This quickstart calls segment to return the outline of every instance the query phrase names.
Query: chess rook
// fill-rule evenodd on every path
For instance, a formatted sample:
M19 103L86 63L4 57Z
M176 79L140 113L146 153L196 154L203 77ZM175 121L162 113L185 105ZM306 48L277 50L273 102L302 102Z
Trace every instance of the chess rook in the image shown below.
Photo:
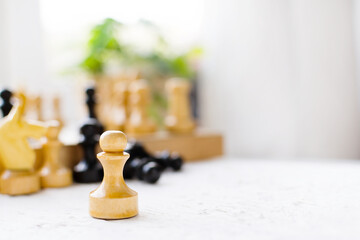
M90 193L89 199L90 203L89 208L90 215L95 218L106 219L120 219L132 217L138 215L138 194L127 186L123 177L123 170L125 163L129 157L128 153L124 152L127 142L125 134L120 131L107 131L100 136L100 147L104 152L99 153L97 156L103 166L104 172L104 177L100 186L95 190Z

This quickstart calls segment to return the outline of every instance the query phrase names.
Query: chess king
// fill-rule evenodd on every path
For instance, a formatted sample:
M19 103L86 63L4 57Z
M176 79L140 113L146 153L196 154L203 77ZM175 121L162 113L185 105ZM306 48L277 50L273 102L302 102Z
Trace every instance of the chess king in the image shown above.
M38 139L42 137L46 134L47 128L42 122L32 122L24 120L23 117L26 99L24 95L21 92L18 96L18 101L11 110L9 114L0 120L0 159L5 170L0 178L0 192L5 194L14 195L29 194L40 190L40 180L39 175L33 170L36 156L35 151L30 146L28 142L28 138L33 138Z

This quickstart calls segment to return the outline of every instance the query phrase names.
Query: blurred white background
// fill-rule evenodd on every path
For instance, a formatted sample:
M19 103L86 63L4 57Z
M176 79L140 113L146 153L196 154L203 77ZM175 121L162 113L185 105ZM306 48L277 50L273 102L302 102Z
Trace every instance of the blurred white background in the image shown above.
M98 1L0 0L0 82L2 86L15 87L22 84L30 91L51 94L58 92L67 97L63 105L63 111L67 121L77 120L78 107L74 102L75 76L60 74L66 68L76 64L81 53L81 46L90 27L101 19L112 17L124 22L131 23L143 18L157 23L180 48L195 43L201 44L205 50L201 68L199 92L201 96L200 107L200 124L205 127L222 131L225 136L227 153L232 156L243 157L312 158L360 158L360 136L358 76L360 66L356 60L360 55L360 6L357 0L209 0L176 1L154 0L118 1L112 0Z

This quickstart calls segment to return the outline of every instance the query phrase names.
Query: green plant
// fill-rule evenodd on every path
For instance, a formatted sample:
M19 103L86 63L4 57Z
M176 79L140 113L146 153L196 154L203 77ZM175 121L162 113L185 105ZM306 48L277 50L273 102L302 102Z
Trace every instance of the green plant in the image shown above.
M201 48L195 48L184 54L174 54L169 45L157 27L149 21L142 20L138 23L149 30L149 34L155 35L156 41L150 52L144 53L138 52L135 46L125 43L121 37L121 33L124 27L122 23L108 17L101 23L97 25L91 30L89 39L87 43L87 50L86 55L80 64L80 68L90 75L99 75L103 74L107 63L112 59L118 59L121 64L125 66L134 68L139 70L145 78L151 80L151 78L182 77L188 79L192 79L195 71L190 63L193 57L201 54Z
M104 22L96 26L91 30L90 37L87 43L87 54L84 60L80 63L80 67L87 72L93 75L103 74L105 64L108 59L111 55L123 54L125 48L116 38L117 33L122 24L113 19L109 18L104 20Z

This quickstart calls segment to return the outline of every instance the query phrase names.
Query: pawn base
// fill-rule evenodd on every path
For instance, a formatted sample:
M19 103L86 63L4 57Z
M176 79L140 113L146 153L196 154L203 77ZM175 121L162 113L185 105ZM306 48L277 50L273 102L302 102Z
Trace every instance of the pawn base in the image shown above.
M31 171L23 171L7 170L1 175L0 184L0 193L4 194L13 195L22 195L34 193L39 191L41 187L40 184L40 179L39 175L35 172Z
M136 193L136 195L122 198L103 198L93 197L91 192L90 194L90 200L89 211L91 216L95 218L104 219L121 219L135 217L138 213L138 197Z
M68 186L72 184L72 173L70 170L66 169L59 169L59 170L55 172L51 172L47 174L42 175L41 178L41 186L44 188L57 188L64 187Z

